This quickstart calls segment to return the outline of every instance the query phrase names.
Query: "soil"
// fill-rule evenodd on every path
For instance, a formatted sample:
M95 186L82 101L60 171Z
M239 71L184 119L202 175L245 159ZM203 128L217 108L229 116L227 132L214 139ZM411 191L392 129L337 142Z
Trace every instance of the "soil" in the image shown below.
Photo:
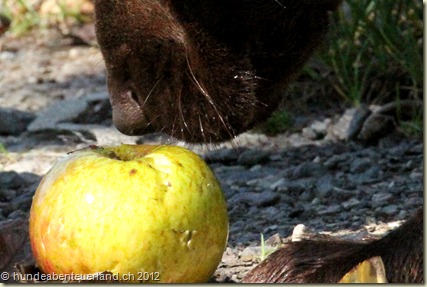
M213 146L189 145L159 134L130 137L120 134L112 124L105 77L105 67L100 53L96 46L86 45L69 37L64 37L55 31L37 31L19 39L6 34L0 41L0 143L4 150L0 155L0 228L0 239L6 240L7 225L21 226L22 244L8 249L10 261L0 260L0 270L12 271L14 263L32 264L26 234L26 224L33 194L42 177L57 159L72 151L92 144L147 143L165 143L181 145L197 152L208 162L220 181L228 203L230 226L228 246L211 282L240 282L246 273L262 259L261 236L265 239L266 253L284 244L294 236L307 236L318 233L358 240L367 236L379 236L398 226L423 204L423 141L419 138L409 138L397 131L390 132L371 145L344 140L346 131L354 114L354 109L343 110L338 106L332 110L298 115L300 129L271 137L254 131L243 134L233 141ZM306 225L302 235L293 229L299 224Z

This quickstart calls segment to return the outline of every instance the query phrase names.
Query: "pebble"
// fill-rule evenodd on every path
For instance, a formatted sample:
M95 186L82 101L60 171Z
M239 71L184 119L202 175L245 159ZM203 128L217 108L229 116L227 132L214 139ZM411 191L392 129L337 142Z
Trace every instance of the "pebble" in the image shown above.
M393 196L392 194L385 192L380 192L382 193L377 193L372 196L371 200L374 206L380 206L388 204L391 199L392 201Z
M320 215L326 215L335 214L341 211L342 209L341 205L335 204L330 206L325 207L321 207L317 209L317 214Z
M353 173L361 173L367 170L372 164L370 159L366 158L356 158L351 164L350 168L350 172Z
M15 197L16 191L11 189L4 189L0 188L0 200L6 200L6 201L10 200Z
M2 190L9 189L16 189L23 185L22 180L19 175L16 171L8 171L6 172L0 172L0 189L4 189Z
M331 175L326 175L319 178L316 183L316 195L320 197L324 198L328 196L333 192L334 182L334 177Z
M266 162L269 158L270 154L270 152L262 150L256 149L248 149L250 150L246 150L240 154L237 160L237 164L242 165L251 166L259 164Z
M59 124L63 127L75 127L72 125L64 125L64 123L85 125L92 124L111 124L111 107L106 93L95 93L79 98L59 101L50 106L37 115L36 119L28 126L28 130L34 132L58 128Z
M259 193L253 192L248 192L242 193L237 195L232 198L232 201L245 203L251 206L263 207L273 205L277 203L280 199L280 195L278 193L270 191L266 191L264 192Z
M10 109L0 108L0 135L11 135L15 136L19 135L27 130L28 125L34 120L36 116L32 113L23 111L15 110Z
M357 198L350 198L350 199L342 203L342 205L346 210L347 208L347 210L357 206L361 203L360 202Z
M396 215L399 211L399 207L396 205L388 205L381 209L381 212L389 216L391 216Z
M204 159L209 163L215 162L226 163L235 162L239 156L240 151L237 149L222 148L220 149L216 149L209 151L204 155Z
M292 177L292 178L296 179L303 178L312 177L321 174L325 172L325 169L322 164L317 163L313 162L304 162L296 167L293 172Z

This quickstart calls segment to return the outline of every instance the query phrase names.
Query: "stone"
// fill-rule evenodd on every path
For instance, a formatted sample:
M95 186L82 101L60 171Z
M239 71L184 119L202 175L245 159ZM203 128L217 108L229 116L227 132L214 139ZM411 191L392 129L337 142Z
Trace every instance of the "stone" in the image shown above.
M381 209L381 212L389 216L393 216L397 214L398 214L399 210L399 207L396 205L388 205Z
M370 160L367 158L357 158L351 163L350 168L350 172L353 173L361 173L368 169L372 164Z
M27 130L27 128L30 124L36 117L33 113L22 111L4 108L0 108L0 135L9 135L16 136L21 134Z
M297 178L295 179L310 177L320 174L324 173L325 169L323 165L319 163L311 162L304 162L296 167L292 175L292 178Z
M277 203L280 199L280 195L278 193L269 191L265 191L265 192L258 193L254 192L245 192L237 195L233 197L233 201L245 203L251 206L263 207L273 205Z
M252 166L266 162L269 158L270 154L270 152L258 149L250 149L243 151L239 156L237 160L237 164L249 166Z
M350 209L359 205L360 203L360 201L359 200L355 198L352 198L342 203L342 206L346 209Z

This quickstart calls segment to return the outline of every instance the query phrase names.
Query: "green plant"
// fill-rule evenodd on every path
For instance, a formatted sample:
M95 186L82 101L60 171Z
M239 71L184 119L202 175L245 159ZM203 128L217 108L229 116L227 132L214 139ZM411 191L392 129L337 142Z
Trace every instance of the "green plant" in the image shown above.
M41 23L41 17L31 4L30 4L25 0L3 0L0 6L3 10L4 14L13 20L11 27L12 32L18 35L20 35L30 30L35 27L40 27Z
M268 135L275 135L284 132L288 130L292 127L292 117L287 111L279 109L272 113L272 114L262 125L262 130Z
M8 154L8 152L5 146L1 143L0 144L0 154Z
M335 92L347 101L356 106L363 102L383 102L392 100L397 92L404 93L406 98L420 98L422 93L422 71L423 5L421 1L396 0L392 1L364 0L346 0L341 8L332 16L331 37L327 44L328 48L321 52L319 57L326 67L330 67L331 71L329 78ZM311 76L315 79L311 70Z
M261 240L260 245L261 243L261 252L260 259L261 261L265 260L268 256L278 249L278 247L272 247L267 249L265 243L264 236L261 232L260 237L261 235Z

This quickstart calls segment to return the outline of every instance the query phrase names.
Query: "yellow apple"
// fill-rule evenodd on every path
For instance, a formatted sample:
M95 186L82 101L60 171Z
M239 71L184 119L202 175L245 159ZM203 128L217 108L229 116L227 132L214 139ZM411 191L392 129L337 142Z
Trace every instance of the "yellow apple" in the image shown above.
M30 214L30 237L32 250L38 266L46 274L90 274L107 271L118 276L121 281L177 282L207 282L217 268L226 245L228 234L228 221L226 203L218 181L204 161L194 153L183 148L175 146L122 145L115 147L106 146L102 147L94 146L73 152L58 161L43 178L34 196Z

